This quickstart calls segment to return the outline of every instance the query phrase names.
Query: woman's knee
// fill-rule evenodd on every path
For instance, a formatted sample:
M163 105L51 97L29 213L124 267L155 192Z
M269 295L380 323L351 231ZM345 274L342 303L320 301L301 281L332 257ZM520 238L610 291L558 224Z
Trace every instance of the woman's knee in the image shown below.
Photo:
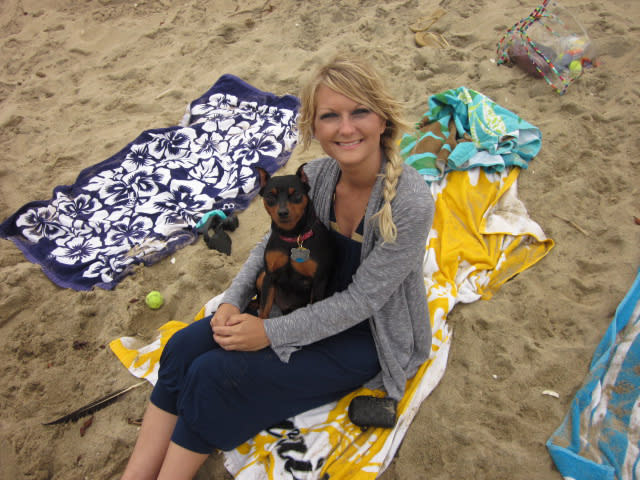
M217 346L213 339L211 329L209 324L209 320L205 318L182 329L173 334L164 347L161 356L160 363L166 362L170 359L181 359L188 364L200 355Z
M172 335L167 342L162 352L162 356L173 355L177 352L188 350L189 341L190 337L188 330L189 326L179 330Z
M177 367L183 369L189 364L192 359L190 358L184 358L185 356L190 357L187 338L188 338L183 329L175 333L168 341L162 351L160 359L159 371L161 375L163 371L171 370Z
M244 363L234 352L228 352L222 349L215 349L207 352L193 359L188 368L185 381L186 389L192 388L200 391L196 398L202 395L214 396L218 393L223 392L232 386L234 379L238 379L241 375L242 367Z

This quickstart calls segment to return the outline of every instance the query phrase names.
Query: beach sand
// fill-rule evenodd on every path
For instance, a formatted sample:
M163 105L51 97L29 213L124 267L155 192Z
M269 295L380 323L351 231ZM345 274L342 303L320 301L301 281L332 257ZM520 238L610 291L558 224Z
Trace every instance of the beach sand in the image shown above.
M356 51L371 59L390 80L393 92L407 104L407 119L416 122L427 109L429 95L462 85L481 92L542 130L542 150L520 177L519 194L530 215L557 244L547 257L503 286L491 300L456 306L448 318L454 332L448 367L440 384L423 403L392 464L381 477L385 480L437 479L560 479L544 444L566 414L572 398L587 373L590 357L637 272L640 205L639 147L640 103L640 4L635 0L561 0L585 27L596 46L601 65L585 72L563 96L518 69L496 65L495 45L505 30L536 7L536 0L402 0L398 1L204 0L3 0L0 9L0 218L4 219L28 201L50 199L54 186L72 184L80 171L109 157L147 129L177 125L188 102L200 96L224 73L233 73L264 91L295 95L308 69L337 50ZM9 241L0 241L0 477L4 479L63 480L119 478L134 444L138 427L127 420L141 418L151 389L147 384L95 414L92 425L81 435L82 421L52 427L41 424L112 390L139 382L116 360L107 343L123 335L150 339L157 327L170 320L190 321L204 303L224 289L270 223L258 201L239 215L231 257L208 249L201 240L151 267L139 267L113 290L74 291L57 287ZM417 47L408 25L441 7L447 12L430 30L445 35L449 48ZM213 454L196 478L227 478L220 454ZM153 288L163 291L167 303L158 311L149 310L142 299ZM316 146L310 152L295 152L284 172L321 154ZM557 391L559 399L541 394L547 389Z

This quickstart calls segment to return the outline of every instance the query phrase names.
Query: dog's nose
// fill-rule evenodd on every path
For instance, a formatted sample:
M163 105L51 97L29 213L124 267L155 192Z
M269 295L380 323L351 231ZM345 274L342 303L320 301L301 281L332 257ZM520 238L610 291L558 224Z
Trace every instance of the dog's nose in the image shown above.
M282 208L278 209L278 216L281 218L285 218L289 216L289 210L286 208Z

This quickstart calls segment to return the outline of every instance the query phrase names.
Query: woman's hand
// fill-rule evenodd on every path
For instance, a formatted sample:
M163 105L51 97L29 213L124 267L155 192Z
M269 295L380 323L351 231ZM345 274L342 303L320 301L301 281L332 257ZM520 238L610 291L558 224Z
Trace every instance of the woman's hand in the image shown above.
M227 324L227 322L232 316L240 313L240 309L234 305L227 303L221 303L212 318L210 323L212 330L217 326L223 326Z
M269 339L264 328L263 320L258 317L248 314L237 313L228 318L224 325L213 325L214 339L223 349L227 350L250 351L257 351L270 345Z

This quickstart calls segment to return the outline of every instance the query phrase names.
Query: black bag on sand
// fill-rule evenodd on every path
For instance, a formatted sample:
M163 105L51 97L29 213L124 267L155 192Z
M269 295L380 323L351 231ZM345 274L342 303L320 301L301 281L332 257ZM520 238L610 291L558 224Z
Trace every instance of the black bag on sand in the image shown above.
M352 399L348 409L348 415L351 422L365 430L369 427L394 428L396 421L397 401L389 397L357 396Z

